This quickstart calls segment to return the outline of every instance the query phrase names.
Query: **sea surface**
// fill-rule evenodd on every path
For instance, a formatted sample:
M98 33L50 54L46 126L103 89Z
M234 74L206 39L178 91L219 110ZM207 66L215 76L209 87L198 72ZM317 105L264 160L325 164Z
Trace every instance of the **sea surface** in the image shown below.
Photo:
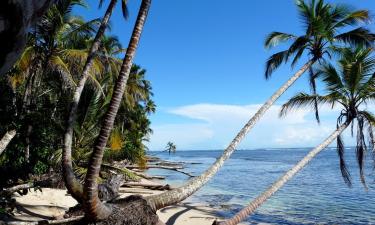
M247 220L248 224L257 224L261 223L272 224L375 224L375 177L373 167L372 154L368 154L366 160L366 174L368 190L364 188L359 179L359 172L355 156L355 148L347 148L345 155L352 179L352 188L348 187L344 182L340 174L338 157L335 149L327 149L322 152L259 209ZM221 216L228 218L236 213L270 185L280 176L306 155L311 148L298 148L294 149L273 149L237 150L224 165L215 177L199 191L187 200L191 202L203 202L220 211ZM223 151L209 150L211 151L178 151L174 154L149 152L152 154L166 160L178 162L186 162L184 171L197 175L207 169ZM158 169L151 169L148 173L166 176L166 182L178 187L189 179L186 175L173 171Z

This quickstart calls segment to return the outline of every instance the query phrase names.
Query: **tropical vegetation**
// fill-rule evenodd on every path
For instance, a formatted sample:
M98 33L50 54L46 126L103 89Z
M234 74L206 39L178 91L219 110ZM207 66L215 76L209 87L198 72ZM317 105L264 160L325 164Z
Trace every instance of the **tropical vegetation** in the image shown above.
M81 223L110 224L161 224L155 212L160 209L183 201L205 185L218 171L232 154L242 140L280 96L308 71L311 93L301 92L284 104L280 113L281 117L297 108L308 107L314 110L316 120L320 123L319 108L324 105L340 109L336 130L325 140L251 203L232 218L218 224L237 224L251 214L315 157L336 139L340 168L345 182L351 186L350 174L344 159L344 146L341 133L350 125L352 136L356 132L356 152L361 181L365 188L364 157L369 148L374 149L374 134L375 116L366 107L367 103L375 100L375 61L373 50L375 35L363 26L371 20L369 10L355 10L343 4L334 5L321 0L295 1L304 29L303 33L298 35L272 31L265 40L265 48L272 48L282 43L290 43L287 48L270 56L266 63L265 78L269 79L274 71L284 63L289 63L292 68L297 65L301 66L259 109L250 119L230 143L219 158L202 174L191 179L180 187L147 197L134 196L118 200L116 195L123 178L106 172L107 168L115 169L123 174L136 174L125 169L115 167L110 164L115 162L139 164L139 168L147 168L146 143L151 133L149 115L156 111L151 84L146 77L146 70L133 62L151 5L152 0L142 0L128 45L124 47L117 38L109 33L110 20L118 1L110 0L102 18L87 21L73 14L73 7L86 7L84 0L56 0L51 6L48 0L42 9L35 10L44 12L38 21L32 21L27 28L26 46L16 63L5 75L0 77L0 132L3 136L0 141L0 187L5 187L23 182L29 188L29 181L34 179L36 175L49 174L58 175L70 194L79 204L74 210L85 216ZM121 0L122 15L126 20L129 15L126 0ZM170 154L175 152L177 147L173 142L168 142L164 150ZM326 90L325 94L317 94L320 83ZM0 66L2 70L13 63L7 62ZM102 198L105 192L113 194L107 198ZM107 2L100 0L99 7Z
M2 176L0 181L3 185L11 179L15 180L19 178L25 180L30 179L30 174L42 174L52 170L61 171L61 162L63 147L62 137L64 136L67 114L69 110L69 102L80 79L78 75L82 73L84 63L89 54L91 46L95 41L95 34L100 24L100 20L85 21L79 17L72 15L73 7L86 7L83 1L64 0L53 5L30 32L28 43L24 52L14 68L1 78L1 107L0 112L1 134L13 129L18 133L1 156L1 171L7 171L8 176ZM125 50L115 36L103 34L89 70L87 84L82 91L82 98L77 108L77 121L74 125L73 146L73 167L77 174L84 178L85 171L84 167L88 162L93 142L98 135L103 113L108 107L121 64L119 55ZM144 143L151 132L148 114L155 112L155 105L152 100L152 88L150 83L146 78L146 71L137 65L133 65L129 77L129 82L124 99L121 103L116 120L116 124L105 152L105 161L122 160L143 164L145 163L145 154L147 149Z

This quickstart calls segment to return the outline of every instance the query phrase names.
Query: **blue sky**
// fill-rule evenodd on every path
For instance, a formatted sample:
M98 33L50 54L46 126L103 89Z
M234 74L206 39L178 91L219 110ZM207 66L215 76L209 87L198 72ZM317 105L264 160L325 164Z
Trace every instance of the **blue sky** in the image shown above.
M151 118L153 133L148 144L151 150L162 150L168 141L174 142L179 149L223 149L255 111L294 71L287 65L281 67L268 82L264 78L264 67L266 59L276 50L268 50L263 47L264 38L272 31L280 31L299 34L303 31L293 0L237 0L233 1L215 0L154 0L151 9L137 53L135 62L147 70L147 78L152 82L157 111ZM299 147L314 146L323 140L335 127L335 116L337 112L326 109L322 109L323 119L321 126L316 125L309 111L299 111L283 120L277 117L279 105L299 91L308 90L307 80L303 76L277 103L241 144L238 148L245 149L272 147ZM126 21L122 18L120 6L116 9L111 21L111 33L119 37L124 46L126 46L134 24L140 1L129 0L130 19ZM375 13L374 0L346 0L330 2L348 4L358 9L368 9ZM89 1L89 9L78 9L74 11L88 19L99 17L103 14L103 10L97 10L97 1ZM353 144L353 140L347 137L347 144ZM368 26L374 31L374 23Z

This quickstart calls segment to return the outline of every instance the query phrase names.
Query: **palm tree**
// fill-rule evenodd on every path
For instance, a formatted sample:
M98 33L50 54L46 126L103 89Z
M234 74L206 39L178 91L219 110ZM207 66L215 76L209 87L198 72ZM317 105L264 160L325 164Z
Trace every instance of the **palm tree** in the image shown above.
M64 181L68 190L74 198L80 202L83 197L83 189L81 184L76 178L74 174L73 169L71 155L72 140L74 123L75 123L78 106L83 89L87 79L89 77L90 71L93 65L95 57L99 49L101 40L104 34L115 5L116 5L117 0L111 0L109 5L101 21L100 26L93 41L88 53L86 61L83 68L81 77L75 90L70 108L69 116L67 121L66 130L64 136L63 159L62 164ZM125 19L127 16L127 12L126 1L122 0L122 4L123 12ZM100 7L103 3L103 0L100 0Z
M149 127L150 122L147 116L148 112L146 107L152 96L151 86L143 85L148 82L145 78L145 70L137 65L133 65L129 77L127 88L116 117L113 130L105 150L103 161L107 164L114 160L128 160L133 163L137 163L142 166L146 161L145 154L146 149L142 142L148 135L151 131ZM111 72L99 80L100 85L100 89L88 86L84 90L78 107L77 116L77 121L74 127L74 136L72 142L72 147L74 150L72 153L72 164L75 175L83 180L87 170L86 168L93 145L100 131L101 119L108 108L109 101L112 95L113 84L117 75ZM62 156L62 150L59 149L54 155L54 162L61 162ZM106 61L117 60L113 56L107 55ZM107 37L105 39L112 39ZM115 45L116 47L122 47Z
M84 50L77 48L73 45L73 41L81 40L90 36L95 27L97 20L93 20L86 23L80 18L71 15L72 7L76 5L85 6L81 0L66 0L64 1L59 1L50 8L35 26L30 33L27 47L21 56L14 69L8 73L10 82L15 90L18 86L23 85L25 90L23 96L21 114L19 119L26 120L25 155L26 161L28 161L30 148L30 136L33 130L32 120L28 117L31 112L31 106L36 104L36 97L42 94L44 90L40 86L43 80L59 80L62 89L66 90L76 86L70 68L70 62L79 60L74 56L81 54ZM70 55L68 61L66 55ZM72 52L76 53L73 56Z
M287 50L275 54L267 61L266 68L266 78L270 77L271 73L280 66L283 61L288 61L294 54L293 66L305 52L310 59L284 84L272 95L245 125L235 137L220 157L215 161L213 165L209 168L201 175L192 179L186 184L176 189L153 196L147 198L149 202L156 210L167 206L175 204L185 199L191 195L206 183L220 168L226 159L228 159L235 150L236 147L255 124L284 92L305 72L313 65L317 62L323 61L325 55L329 55L330 49L334 48L334 44L350 43L357 44L372 45L375 36L367 30L363 28L359 28L343 33L339 33L339 30L345 30L350 26L369 21L369 14L367 10L352 11L348 7L341 5L334 6L326 3L322 0L312 0L310 5L301 0L297 0L297 5L299 13L304 22L306 29L305 34L299 37L294 35L277 32L272 33L266 38L265 47L270 47L282 42L290 40L294 41Z
M84 202L86 216L93 220L98 220L106 218L112 213L112 210L100 201L98 195L98 189L97 178L99 174L105 147L107 144L108 139L112 130L116 115L121 103L132 66L132 62L136 51L147 15L151 4L151 0L142 0L138 15L128 47L120 71L118 78L115 85L109 107L104 117L98 138L95 144L93 152L90 159L87 173L84 186L84 191L85 195Z
M319 153L329 145L336 139L341 172L345 182L351 186L350 174L346 167L344 159L344 145L341 136L342 132L356 121L357 125L357 141L356 152L360 175L360 179L366 188L364 173L364 158L367 147L364 133L368 130L370 143L374 143L374 139L372 130L375 125L375 115L360 106L369 102L375 100L374 88L375 80L375 59L371 54L374 49L370 48L365 49L361 48L352 49L348 48L342 50L342 57L339 63L339 71L332 64L324 64L317 73L322 80L326 87L327 91L326 95L300 93L293 97L286 103L282 107L280 114L282 117L295 108L304 107L314 108L314 102L317 101L318 105L328 104L332 107L339 105L342 109L341 113L337 120L337 129L323 142L311 151L292 168L288 171L275 182L265 191L251 202L248 206L243 209L230 219L216 224L223 225L234 225L239 223L250 215L261 205L285 184L289 180L304 167Z
M168 142L165 148L165 151L169 151L168 152L170 156L171 152L174 153L176 152L176 145L174 143L170 142Z

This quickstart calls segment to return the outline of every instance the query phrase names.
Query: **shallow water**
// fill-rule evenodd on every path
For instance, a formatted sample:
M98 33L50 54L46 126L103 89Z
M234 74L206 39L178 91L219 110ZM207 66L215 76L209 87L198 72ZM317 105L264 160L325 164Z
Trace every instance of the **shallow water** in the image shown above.
M355 149L350 148L346 149L346 160L351 173L353 186L349 188L344 182L340 173L337 154L335 149L328 149L319 154L311 163L291 180L253 215L246 221L250 224L257 223L282 224L375 224L375 186L371 155L369 154L366 161L366 167L367 183L369 187L368 191L365 190L358 177L358 168L355 157ZM208 184L194 195L187 200L192 201L205 201L212 207L219 208L225 218L237 212L252 199L258 195L306 154L311 149L260 149L258 150L246 150L236 151L219 172ZM179 151L174 154L162 153L157 153L156 156L172 161L194 162L199 164L187 164L185 170L197 176L212 164L222 151ZM167 170L153 169L149 173L167 176L167 182L177 185L184 183L189 178L182 174Z

